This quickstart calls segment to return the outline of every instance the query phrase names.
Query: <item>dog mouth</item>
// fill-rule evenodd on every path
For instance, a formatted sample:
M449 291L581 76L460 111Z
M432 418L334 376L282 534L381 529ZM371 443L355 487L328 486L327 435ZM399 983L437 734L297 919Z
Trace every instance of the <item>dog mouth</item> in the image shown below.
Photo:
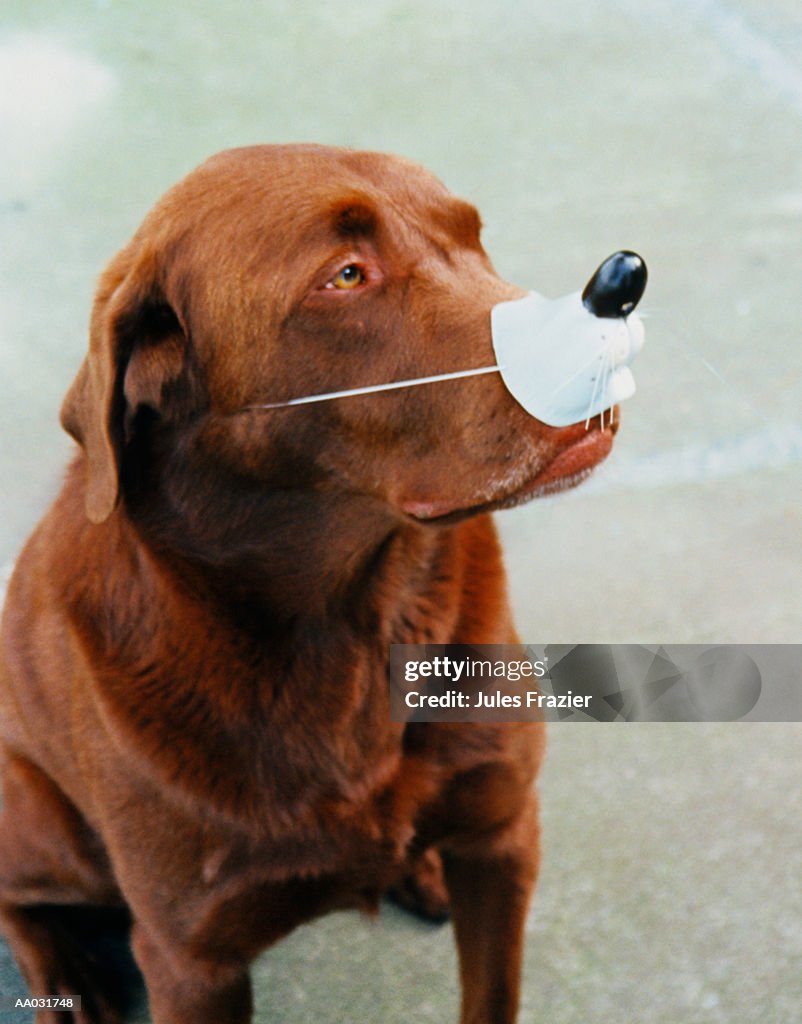
M532 476L509 492L478 503L456 508L447 502L405 502L402 507L407 515L421 523L449 525L474 515L511 508L539 497L545 497L573 488L585 480L597 465L610 454L618 424L614 421L603 425L598 417L586 427L579 423L563 447L542 467Z

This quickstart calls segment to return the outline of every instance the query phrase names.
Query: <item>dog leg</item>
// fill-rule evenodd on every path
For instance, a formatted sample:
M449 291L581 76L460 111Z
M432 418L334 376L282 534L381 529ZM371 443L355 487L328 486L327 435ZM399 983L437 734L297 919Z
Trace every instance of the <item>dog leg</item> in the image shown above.
M100 906L115 905L117 914L124 914L123 905L110 874L102 846L71 803L39 768L23 758L11 756L5 764L3 816L0 820L0 928L5 934L33 996L81 995L83 1009L70 1012L39 1010L36 1024L113 1024L121 1019L117 1004L123 994L115 988L113 976L92 949L99 936L98 924L108 925ZM94 904L93 909L80 904Z
M146 980L152 1024L248 1024L252 1014L252 995L250 977L247 966L237 963L228 964L200 961L176 951L164 949L140 923L135 923L132 932L133 951Z
M460 1024L513 1024L517 1015L526 916L539 865L539 856L536 800L533 795L523 814L497 837L490 848L457 850L444 855L445 879L451 899L451 907L459 958L462 996Z
M49 906L13 909L7 906L0 906L0 926L8 939L18 964L33 996L81 996L81 1008L72 1010L38 1010L35 1019L37 1024L121 1024L134 982L134 976L123 978L120 972L109 969L109 922L105 921L100 932L90 936L85 919L77 924L72 912L82 913L84 909ZM97 910L93 908L87 912L96 919Z

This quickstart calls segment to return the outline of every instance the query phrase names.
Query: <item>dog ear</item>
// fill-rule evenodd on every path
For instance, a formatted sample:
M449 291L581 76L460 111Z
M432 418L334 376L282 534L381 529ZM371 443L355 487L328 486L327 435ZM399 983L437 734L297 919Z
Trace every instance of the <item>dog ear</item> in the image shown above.
M166 384L178 380L185 366L188 338L178 314L168 301L160 284L156 256L127 248L120 253L101 278L91 317L89 351L60 409L62 426L84 449L87 469L86 510L90 521L100 523L115 509L119 498L121 463L137 410L144 405L161 412Z

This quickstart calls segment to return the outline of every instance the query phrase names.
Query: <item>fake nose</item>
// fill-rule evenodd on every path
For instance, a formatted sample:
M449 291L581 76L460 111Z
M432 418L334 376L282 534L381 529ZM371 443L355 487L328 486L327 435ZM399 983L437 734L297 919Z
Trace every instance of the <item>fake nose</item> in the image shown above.
M606 259L597 269L582 292L582 303L596 317L612 319L626 317L634 310L643 295L647 281L647 269L645 263L639 255L630 251L619 251Z
M644 344L643 325L634 310L645 289L647 272L644 261L633 252L621 250L602 262L582 293L578 291L551 301L533 292L521 299L497 304L491 311L491 338L501 376L508 391L530 415L551 426L566 426L591 419L618 404L635 393L635 382L629 366Z

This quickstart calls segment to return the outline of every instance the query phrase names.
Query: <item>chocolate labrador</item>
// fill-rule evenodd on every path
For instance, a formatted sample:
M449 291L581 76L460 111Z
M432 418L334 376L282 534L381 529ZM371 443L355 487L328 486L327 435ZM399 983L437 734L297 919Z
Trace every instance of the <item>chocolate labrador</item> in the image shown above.
M0 710L5 799L0 840L0 921L34 995L81 994L73 1020L104 1023L118 1019L113 985L70 930L77 906L128 908L134 952L156 1024L239 1024L251 1018L251 959L302 922L338 907L374 908L388 889L435 917L449 907L459 948L463 1024L510 1024L516 1016L524 923L538 866L537 808L533 785L544 747L540 724L394 724L389 718L388 655L390 643L506 643L515 639L492 512L572 482L610 450L614 427L607 422L556 428L528 416L494 374L295 407L259 408L304 395L491 364L489 309L525 293L497 277L482 247L478 213L420 167L397 157L309 145L248 147L216 155L167 193L101 277L91 320L90 350L63 404L62 424L80 445L62 491L26 546L9 587L3 623ZM36 1020L61 1024L71 1015L43 1008Z

